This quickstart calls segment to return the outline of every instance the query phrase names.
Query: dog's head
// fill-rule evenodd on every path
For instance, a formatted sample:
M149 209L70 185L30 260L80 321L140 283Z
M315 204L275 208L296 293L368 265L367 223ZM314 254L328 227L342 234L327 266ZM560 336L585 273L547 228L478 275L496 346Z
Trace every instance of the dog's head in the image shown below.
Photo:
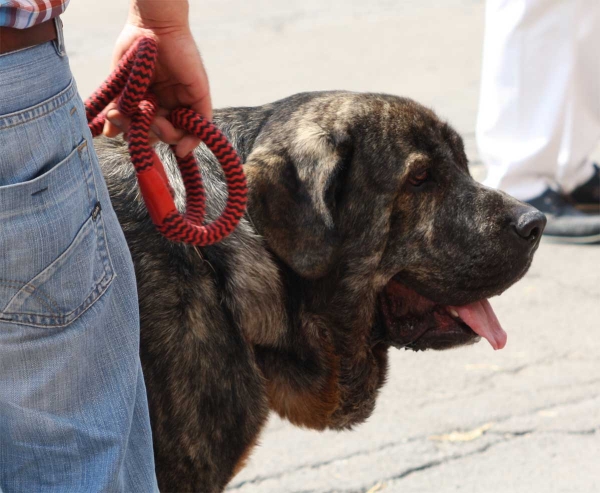
M272 251L281 260L298 283L310 283L312 289L300 292L311 310L324 312L332 305L348 323L372 323L374 332L398 347L441 349L472 342L481 334L496 348L504 346L505 338L486 299L501 293L525 274L530 265L546 220L541 213L501 192L484 187L471 178L461 138L448 124L439 120L433 112L408 99L384 95L325 93L314 96L295 96L277 106L256 138L246 166L250 187L250 216Z

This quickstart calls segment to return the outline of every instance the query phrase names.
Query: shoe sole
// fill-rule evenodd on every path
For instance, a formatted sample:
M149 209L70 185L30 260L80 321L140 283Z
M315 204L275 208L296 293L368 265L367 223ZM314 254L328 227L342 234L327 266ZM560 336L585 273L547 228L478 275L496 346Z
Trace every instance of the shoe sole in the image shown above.
M549 243L575 244L595 244L600 243L600 234L581 237L558 236L543 234L542 236L542 240Z

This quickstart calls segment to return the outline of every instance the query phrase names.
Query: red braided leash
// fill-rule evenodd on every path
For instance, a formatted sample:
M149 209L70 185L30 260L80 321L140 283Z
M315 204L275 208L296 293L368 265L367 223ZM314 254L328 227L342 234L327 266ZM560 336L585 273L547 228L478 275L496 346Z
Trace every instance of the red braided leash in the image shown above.
M162 234L169 240L203 246L218 242L230 234L235 228L245 212L247 199L247 185L241 162L235 150L217 127L194 111L184 108L173 110L168 118L175 127L186 131L202 140L217 158L223 168L228 189L228 199L224 210L220 217L208 225L203 225L205 213L205 193L199 168L193 153L177 160L186 192L186 211L183 216L175 207L170 186L162 164L148 140L150 126L158 107L156 98L148 89L152 80L158 52L156 42L150 38L143 38L126 53L113 73L85 103L88 124L94 137L101 134L106 116L100 112L120 94L118 105L120 111L131 118L129 133L129 150L141 192L152 220Z

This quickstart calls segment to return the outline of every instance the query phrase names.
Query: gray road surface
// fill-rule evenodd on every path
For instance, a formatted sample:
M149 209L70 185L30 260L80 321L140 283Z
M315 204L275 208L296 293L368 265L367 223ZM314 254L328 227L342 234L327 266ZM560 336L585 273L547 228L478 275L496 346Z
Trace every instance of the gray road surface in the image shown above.
M273 417L248 465L231 483L230 492L463 492L506 493L600 492L600 247L561 246L543 243L529 275L492 303L509 336L507 348L496 353L484 342L474 347L439 353L392 352L389 383L385 386L374 415L353 433L319 433L298 429ZM210 74L215 106L262 104L304 90L342 89L387 92L411 97L430 106L456 126L465 137L475 176L482 177L473 139L478 93L484 6L481 0L373 0L366 2L335 0L278 1L274 0L204 2L193 0L192 23ZM73 0L65 19L70 60L82 95L87 96L107 74L112 45L125 18L127 0Z

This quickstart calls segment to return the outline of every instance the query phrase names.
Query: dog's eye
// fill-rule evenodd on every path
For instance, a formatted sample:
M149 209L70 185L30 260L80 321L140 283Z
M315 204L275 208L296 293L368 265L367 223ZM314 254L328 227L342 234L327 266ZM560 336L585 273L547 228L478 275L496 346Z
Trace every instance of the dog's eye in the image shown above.
M419 174L412 175L409 179L409 183L413 186L417 187L421 185L429 179L429 170L425 170L418 173Z

